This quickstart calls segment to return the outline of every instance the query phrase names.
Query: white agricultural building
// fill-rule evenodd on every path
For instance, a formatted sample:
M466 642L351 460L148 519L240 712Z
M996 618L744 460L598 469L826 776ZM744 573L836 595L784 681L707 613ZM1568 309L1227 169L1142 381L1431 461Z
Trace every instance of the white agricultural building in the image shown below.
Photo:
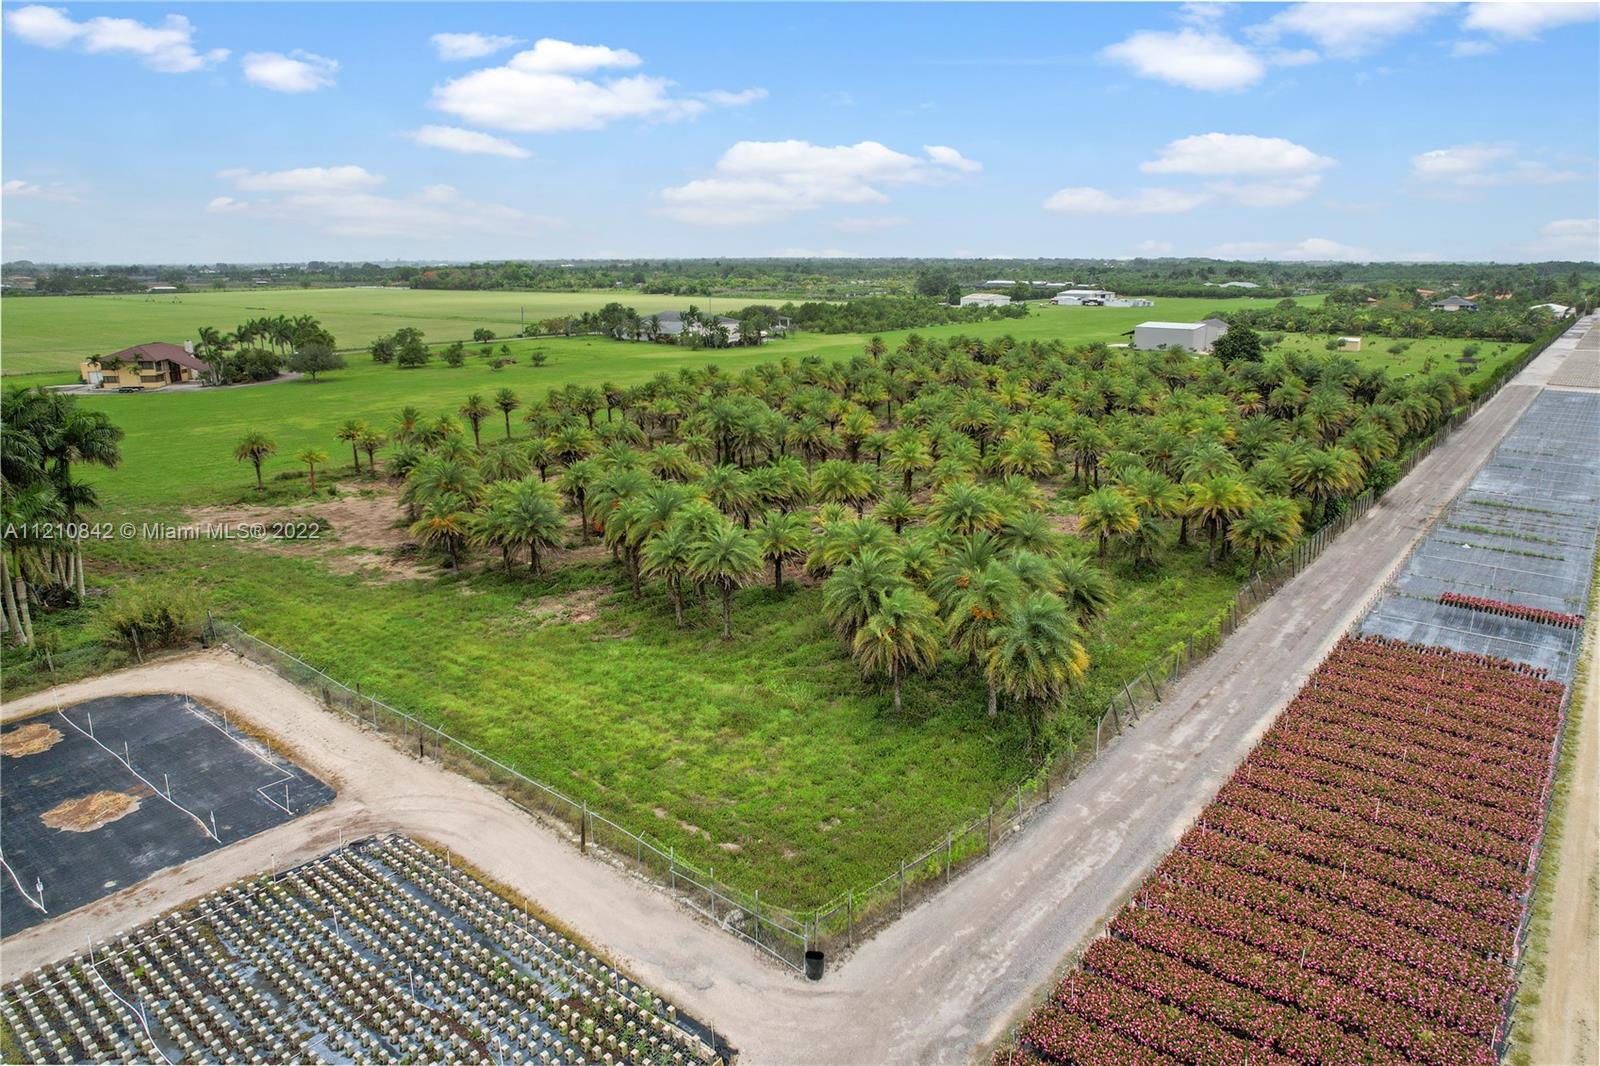
M1143 350L1151 350L1165 348L1183 348L1198 352L1209 351L1214 342L1227 331L1227 324L1219 319L1212 318L1197 322L1173 322L1151 321L1135 326L1133 348Z
M1097 306L1103 305L1108 301L1115 299L1116 294L1109 290L1081 288L1071 288L1058 293L1053 297L1051 302L1059 306L1078 306L1082 305Z
M1541 309L1550 311L1553 316L1557 318L1565 318L1574 312L1572 307L1555 303L1534 304L1530 309Z
M972 293L960 297L959 306L1005 306L1011 303L1011 296L995 293Z

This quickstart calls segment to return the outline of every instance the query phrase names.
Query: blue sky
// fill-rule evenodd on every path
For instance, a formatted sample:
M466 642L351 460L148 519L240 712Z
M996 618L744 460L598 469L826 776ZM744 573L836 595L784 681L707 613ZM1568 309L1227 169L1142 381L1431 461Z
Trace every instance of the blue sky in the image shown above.
M1203 254L1251 258L1526 259L1600 257L1596 215L1600 112L1594 70L1600 39L1595 4L532 5L520 4L4 4L3 256L51 261L274 261L303 259L802 255L1104 256Z

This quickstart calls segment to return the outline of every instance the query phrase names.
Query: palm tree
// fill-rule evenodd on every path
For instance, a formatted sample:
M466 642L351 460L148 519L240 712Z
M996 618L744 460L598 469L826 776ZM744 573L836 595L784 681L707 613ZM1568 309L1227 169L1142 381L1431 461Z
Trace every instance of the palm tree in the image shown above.
M870 468L843 460L829 460L820 464L814 471L812 481L814 495L819 501L853 505L859 517L864 513L865 504L877 495L877 485Z
M823 613L825 618L842 637L849 641L875 610L883 597L907 584L899 560L889 551L869 547L848 563L836 569L823 584Z
M1090 663L1076 626L1061 598L1044 593L1033 593L1014 606L993 635L985 664L985 676L1022 711L1028 722L1031 745L1037 738L1040 723L1047 711L1059 704L1068 690L1082 681Z
M335 434L336 438L349 443L352 450L353 466L356 473L360 473L359 454L359 441L367 429L366 423L358 419L347 419L340 425Z
M921 511L910 497L900 492L894 492L883 499L874 511L875 517L890 524L896 535L900 534L906 524L914 520Z
M731 640L731 604L733 593L746 578L762 566L762 558L754 537L740 526L727 522L705 534L696 545L691 559L690 574L696 579L710 583L720 592L722 604L722 640Z
M384 445L387 439L383 433L364 426L355 443L368 455L369 471L376 471L375 451Z
M926 442L920 435L902 435L893 441L883 463L891 473L900 474L903 479L902 492L911 493L914 474L929 470L933 465L933 459Z
M511 413L521 406L521 402L514 390L510 388L501 388L496 393L493 405L503 413L505 424L505 435L508 440L511 436Z
M1109 541L1113 537L1125 537L1137 530L1140 525L1138 510L1127 494L1119 488L1107 486L1093 491L1078 499L1077 512L1081 520L1080 528L1098 539L1098 556L1102 560L1106 557Z
M930 669L938 662L940 648L937 619L933 603L928 597L910 587L900 587L881 598L876 608L853 636L852 653L866 676L883 675L889 677L893 690L893 704L896 715L902 712L902 679L905 672Z
M1361 483L1360 459L1353 450L1337 445L1323 449L1307 449L1298 454L1289 465L1289 472L1292 482L1312 500L1316 520L1320 523L1325 518L1327 502L1355 490Z
M536 575L542 574L541 549L559 546L564 529L558 496L552 487L541 481L528 477L522 479L496 482L487 493L484 509L477 518L479 537L488 545L502 548L508 573L510 569L510 549L525 545L529 553L529 569Z
M763 559L773 566L774 590L783 590L783 565L804 556L809 548L811 540L809 524L801 514L770 511L752 531Z
M410 531L424 549L442 551L447 555L452 569L458 568L460 553L473 531L472 515L464 498L453 492L443 492L433 497L424 505L421 515L410 527Z
M298 461L308 466L309 472L309 492L316 493L316 482L315 477L317 464L328 462L328 456L326 452L312 447L308 447L299 451L296 456Z
M1058 593L1077 614L1080 618L1087 619L1097 618L1105 614L1111 602L1111 590L1109 581L1104 570L1087 561L1070 557L1056 560L1056 574Z
M1255 500L1255 494L1246 481L1231 475L1218 475L1193 484L1189 488L1187 507L1189 515L1201 519L1208 531L1209 541L1207 564L1215 561L1218 541L1226 535L1228 523L1246 509Z
M459 413L470 423L473 433L475 446L481 448L481 440L480 429L482 421L490 415L491 409L479 394L473 393L468 396L466 400L459 409Z
M949 610L948 639L955 650L965 654L971 663L983 663L986 659L997 627L1009 610L1022 597L1022 583L1013 569L998 561L991 561L969 575L965 584ZM998 689L991 679L988 688L988 713L992 717L997 713Z
M264 460L276 453L277 443L259 431L249 431L234 445L233 454L237 461L251 461L257 478L258 490L264 491L264 483L262 475L262 465Z
M1275 554L1293 544L1300 534L1302 527L1299 507L1292 500L1282 497L1266 497L1251 505L1237 518L1228 534L1229 540L1235 547L1252 550L1252 572L1257 570L1263 554Z
M928 516L937 524L960 536L970 537L981 531L992 531L1000 527L1004 516L993 495L988 489L970 482L957 482L949 485L933 499Z
M689 522L675 519L646 539L641 550L641 564L645 574L665 578L673 605L676 624L681 627L683 623L682 579L690 573L698 538L698 534Z

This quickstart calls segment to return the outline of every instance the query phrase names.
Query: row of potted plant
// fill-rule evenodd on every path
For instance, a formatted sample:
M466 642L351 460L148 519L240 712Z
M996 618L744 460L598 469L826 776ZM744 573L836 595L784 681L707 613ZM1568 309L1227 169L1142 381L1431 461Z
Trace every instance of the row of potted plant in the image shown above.
M1439 596L1439 603L1473 610L1570 629L1581 629L1584 623L1584 616L1554 611L1493 599L1450 592L1445 592Z

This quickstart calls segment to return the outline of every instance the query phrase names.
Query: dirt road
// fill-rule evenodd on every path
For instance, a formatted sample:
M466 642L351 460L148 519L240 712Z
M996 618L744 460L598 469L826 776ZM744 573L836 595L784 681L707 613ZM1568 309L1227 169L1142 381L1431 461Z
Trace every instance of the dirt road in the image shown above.
M340 798L324 809L4 942L5 973L16 974L267 865L306 859L337 843L339 833L403 830L451 847L494 878L516 886L635 974L726 1034L748 1062L851 1064L961 1062L1000 1036L1180 835L1344 629L1357 618L1437 511L1457 492L1527 406L1573 344L1559 343L1532 364L1311 565L1254 614L1222 648L1174 687L1164 702L992 856L864 946L815 985L758 956L621 871L588 859L489 791L413 759L327 711L275 675L217 651L67 686L59 695L66 702L118 691L182 691L230 708L287 741L301 763L340 788ZM3 709L6 717L52 704L52 694L38 694Z
M1531 1047L1532 1061L1539 1066L1591 1066L1600 1061L1596 1040L1600 1029L1600 633L1596 631L1589 652L1589 675L1584 692L1581 730L1572 738L1579 746L1568 801L1553 900L1546 977L1536 1015Z

